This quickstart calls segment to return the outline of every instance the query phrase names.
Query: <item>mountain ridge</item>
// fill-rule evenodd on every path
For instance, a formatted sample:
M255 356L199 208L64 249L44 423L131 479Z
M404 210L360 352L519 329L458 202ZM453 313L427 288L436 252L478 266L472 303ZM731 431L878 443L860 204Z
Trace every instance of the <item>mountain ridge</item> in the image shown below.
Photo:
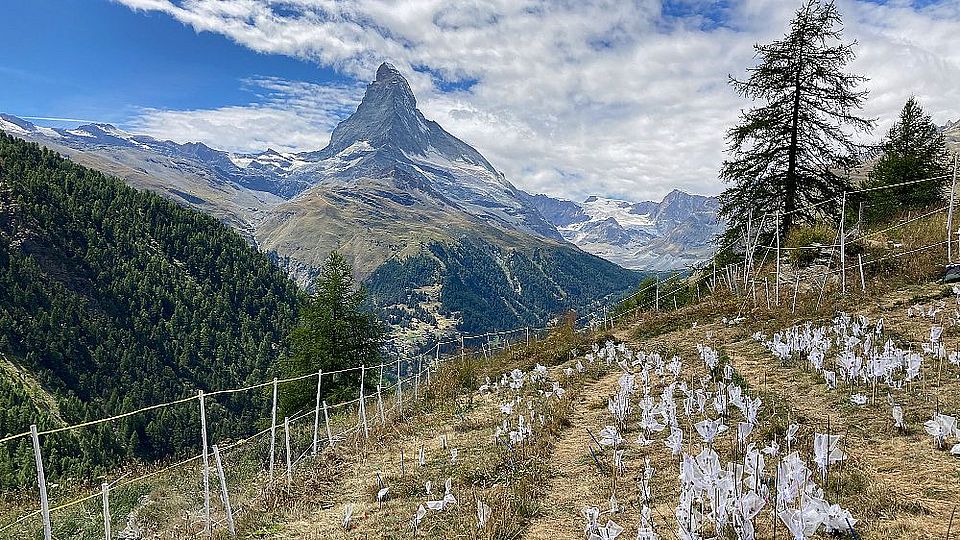
M565 239L586 251L612 261L626 268L650 270L678 270L711 258L715 247L715 237L723 231L723 224L717 221L718 201L716 197L690 194L675 188L659 202L648 201L634 202L596 196L587 197L582 203L541 195L527 195L528 199L558 230Z
M398 313L397 325L413 323L414 313L424 314L419 304L402 310L412 299L426 306L437 299L421 298L416 291L435 290L445 300L431 322L439 330L450 325L439 320L456 319L462 330L479 331L527 325L539 326L566 309L588 309L635 286L643 276L584 251L567 242L535 206L476 150L422 115L407 81L392 65L383 64L354 112L336 127L327 147L313 152L240 154L219 151L201 143L182 144L129 134L108 124L89 124L70 130L39 127L7 116L0 117L0 129L43 144L86 165L115 174L136 187L157 191L185 205L196 207L232 225L304 285L308 285L331 250L342 250L359 278L395 304L380 306ZM433 268L431 284L407 269L411 266ZM540 298L523 292L541 291ZM467 287L456 295L453 287ZM473 317L472 309L484 310Z

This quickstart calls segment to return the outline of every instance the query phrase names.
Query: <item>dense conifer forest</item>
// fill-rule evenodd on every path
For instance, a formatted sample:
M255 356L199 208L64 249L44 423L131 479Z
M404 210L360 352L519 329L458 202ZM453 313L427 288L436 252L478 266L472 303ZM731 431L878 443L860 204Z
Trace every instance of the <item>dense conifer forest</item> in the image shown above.
M299 292L287 276L239 235L215 219L152 194L132 189L118 180L77 165L40 146L0 134L0 436L26 431L33 422L43 429L90 420L196 394L198 389L211 390L236 387L269 378L295 320ZM50 476L86 477L132 457L147 461L165 458L175 449L199 448L196 401L155 414L137 415L123 421L52 436L44 440L44 456ZM266 394L249 392L211 400L206 407L211 429L229 437L251 432L262 415ZM28 439L0 447L0 486L31 485L35 473Z

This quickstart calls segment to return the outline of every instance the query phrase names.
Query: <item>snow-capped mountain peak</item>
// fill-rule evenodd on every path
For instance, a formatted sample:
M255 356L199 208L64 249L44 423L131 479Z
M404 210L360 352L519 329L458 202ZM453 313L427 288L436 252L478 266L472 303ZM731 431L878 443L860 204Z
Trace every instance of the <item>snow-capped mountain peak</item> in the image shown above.
M548 197L544 195L528 196L530 200L550 222L554 224L565 239L585 250L628 268L662 270L683 268L710 257L714 248L714 237L722 231L723 226L717 222L717 198L689 194L675 189L658 202L633 202L612 198L590 196L580 203Z

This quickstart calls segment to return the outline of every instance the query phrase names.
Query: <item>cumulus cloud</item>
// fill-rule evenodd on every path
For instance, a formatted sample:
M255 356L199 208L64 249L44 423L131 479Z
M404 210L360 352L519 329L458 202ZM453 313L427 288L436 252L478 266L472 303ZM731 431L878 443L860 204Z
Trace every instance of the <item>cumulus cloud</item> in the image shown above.
M135 9L163 12L197 31L217 32L256 51L289 55L333 67L362 84L371 78L380 61L389 60L407 74L424 113L481 151L516 184L528 190L573 198L602 194L637 200L660 197L674 187L711 194L722 189L715 176L723 157L724 133L745 104L726 86L727 74L741 75L753 61L753 44L781 36L797 4L780 0L632 0L353 0L115 0ZM859 42L853 70L870 78L871 96L864 114L879 118L878 137L909 95L916 94L937 122L960 118L960 7L947 0L918 8L906 0L882 4L860 0L838 0L846 25L846 36ZM213 145L252 149L259 144L309 150L324 144L334 121L353 110L345 102L359 97L356 87L319 98L313 105L329 97L336 105L310 117L295 107L304 94L290 83L264 102L209 111L146 111L140 125L158 132L205 133ZM242 121L244 130L229 130Z

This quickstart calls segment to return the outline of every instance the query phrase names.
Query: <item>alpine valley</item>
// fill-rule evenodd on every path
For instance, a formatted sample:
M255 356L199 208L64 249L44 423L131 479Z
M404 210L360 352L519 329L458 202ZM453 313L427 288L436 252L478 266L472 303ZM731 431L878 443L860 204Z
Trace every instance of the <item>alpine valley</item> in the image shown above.
M355 112L338 125L325 148L312 152L237 154L213 149L201 143L182 144L129 133L107 124L91 124L72 129L46 128L9 115L0 115L0 130L50 148L77 163L117 177L136 188L149 190L208 213L233 227L306 287L329 252L335 249L344 254L392 325L410 342L456 330L471 332L539 325L566 309L588 310L634 288L645 275L639 271L681 268L711 255L708 245L716 229L716 200L675 191L659 203L632 203L592 197L582 204L521 192L476 150L422 115L407 81L391 64L382 64Z

